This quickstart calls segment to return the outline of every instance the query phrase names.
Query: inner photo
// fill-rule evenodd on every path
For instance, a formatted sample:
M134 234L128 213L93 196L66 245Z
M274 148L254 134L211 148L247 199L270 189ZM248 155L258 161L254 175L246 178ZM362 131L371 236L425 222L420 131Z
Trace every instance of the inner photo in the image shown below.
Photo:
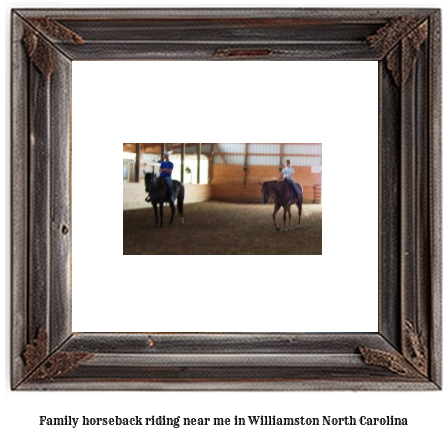
M170 254L177 255L322 255L322 143L123 143L123 255L133 255Z

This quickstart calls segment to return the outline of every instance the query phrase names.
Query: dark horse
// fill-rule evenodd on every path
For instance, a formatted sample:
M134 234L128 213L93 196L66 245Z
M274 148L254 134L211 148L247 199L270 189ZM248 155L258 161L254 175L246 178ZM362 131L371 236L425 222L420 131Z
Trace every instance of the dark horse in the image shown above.
M161 177L156 177L154 173L150 172L151 173L145 173L145 182L146 192L149 194L146 200L151 203L154 209L155 215L156 226L163 227L163 203L168 202L171 209L171 217L168 225L172 224L175 211L174 203L171 198L169 189ZM181 224L184 224L183 204L184 202L185 190L183 184L176 180L172 180L175 197L177 200L177 208L181 218ZM158 209L159 204L160 221L159 222Z
M282 206L284 211L283 218L284 223L283 232L286 232L286 215L288 215L288 231L292 227L290 226L291 216L290 208L292 204L296 204L298 211L298 228L300 227L300 223L302 210L303 196L303 187L297 183L298 193L298 197L293 189L292 184L286 180L279 181L275 180L263 182L261 188L264 204L267 203L270 196L274 199L275 206L274 207L273 216L274 226L278 232L279 228L276 222L276 214Z

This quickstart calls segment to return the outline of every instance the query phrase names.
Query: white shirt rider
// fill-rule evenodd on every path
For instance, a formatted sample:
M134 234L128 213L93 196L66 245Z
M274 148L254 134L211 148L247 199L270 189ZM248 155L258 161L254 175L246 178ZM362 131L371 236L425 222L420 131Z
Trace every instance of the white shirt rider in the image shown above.
M288 180L291 184L294 190L297 197L298 198L299 198L299 194L297 185L293 178L294 173L294 169L292 168L290 164L290 160L286 160L285 166L282 170L278 177L278 179L282 176L283 178Z

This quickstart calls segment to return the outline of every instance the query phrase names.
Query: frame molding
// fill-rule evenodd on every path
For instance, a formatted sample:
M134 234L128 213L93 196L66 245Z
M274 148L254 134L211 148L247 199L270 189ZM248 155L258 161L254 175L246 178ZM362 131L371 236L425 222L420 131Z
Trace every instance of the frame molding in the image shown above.
M11 389L32 390L431 390L441 389L441 82L441 24L440 9L93 9L21 9L12 11L12 218L12 308ZM251 61L312 60L378 60L379 90L379 332L347 334L259 333L106 333L71 333L71 61L76 60L106 60L146 59L193 60L221 62L235 59Z

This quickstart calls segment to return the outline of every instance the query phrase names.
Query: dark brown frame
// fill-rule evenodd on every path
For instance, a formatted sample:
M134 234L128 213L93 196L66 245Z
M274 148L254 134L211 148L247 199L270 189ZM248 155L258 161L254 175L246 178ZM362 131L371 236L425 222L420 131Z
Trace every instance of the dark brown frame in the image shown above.
M239 9L35 10L13 10L12 15L12 360L11 385L13 389L160 390L426 390L441 388L441 36L440 9ZM71 133L71 60L180 59L227 61L241 59L249 61L314 60L377 60L379 68L379 238L379 333L334 333L314 334L292 333L107 333L71 333L71 183L70 179Z

